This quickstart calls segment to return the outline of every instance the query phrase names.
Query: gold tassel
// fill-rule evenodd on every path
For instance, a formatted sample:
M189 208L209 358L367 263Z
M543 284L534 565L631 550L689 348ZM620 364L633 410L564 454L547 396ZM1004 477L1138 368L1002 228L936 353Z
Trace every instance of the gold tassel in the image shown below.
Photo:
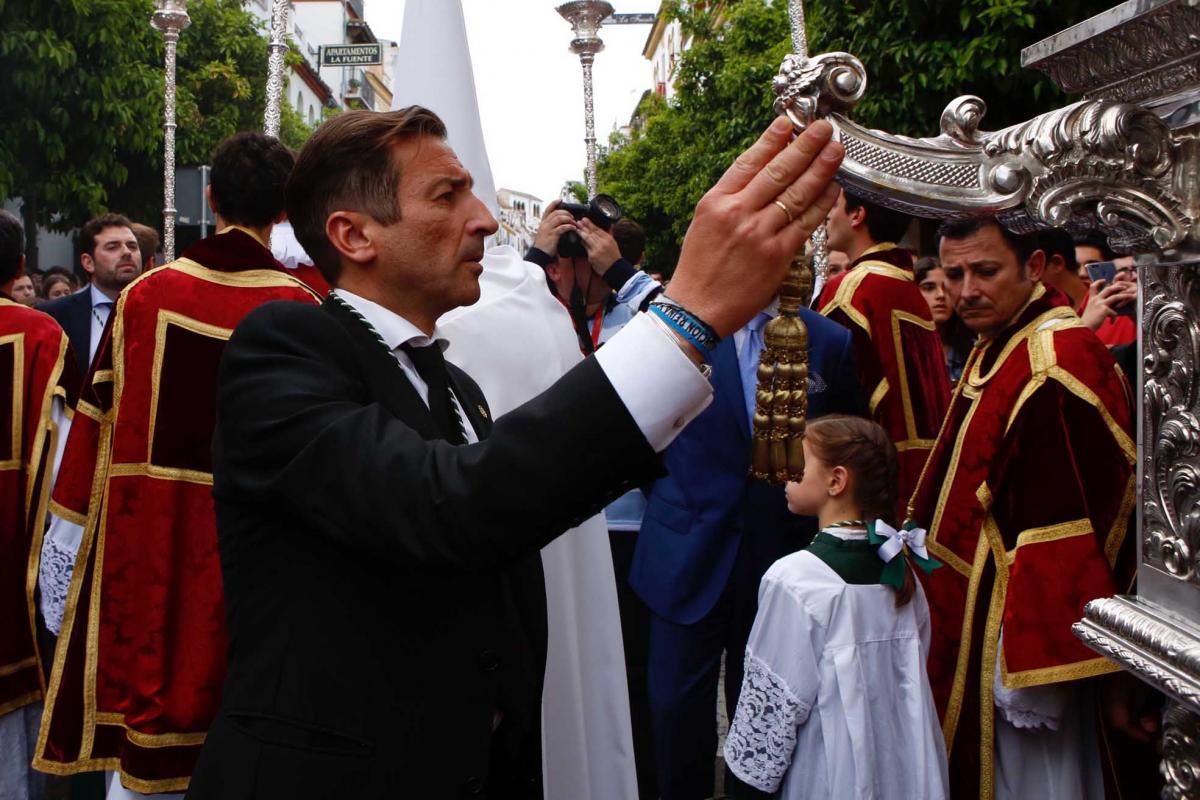
M801 252L794 260L780 288L778 316L767 324L764 330L764 347L757 372L758 384L753 422L754 436L751 471L753 477L775 484L801 479L804 472L803 442L808 410L808 330L799 315L799 307L806 304L812 292L812 272L807 257Z

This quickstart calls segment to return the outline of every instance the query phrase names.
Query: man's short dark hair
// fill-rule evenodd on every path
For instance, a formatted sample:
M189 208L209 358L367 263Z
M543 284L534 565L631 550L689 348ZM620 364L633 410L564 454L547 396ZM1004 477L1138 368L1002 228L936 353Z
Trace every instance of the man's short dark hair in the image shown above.
M847 189L843 189L844 202L847 214L861 207L866 211L866 225L872 240L876 243L890 242L895 243L899 242L908 230L913 218L903 213L871 202Z
M132 223L131 228L138 242L140 253L141 262L143 265L151 258L155 255L159 247L160 239L157 230L149 226L138 223Z
M227 138L216 147L212 156L211 186L212 200L217 212L225 222L262 229L276 220L285 209L285 188L295 160L294 153L276 139L255 131L244 131Z
M998 228L1003 239L1017 257L1018 265L1023 269L1034 252L1040 248L1035 234L1016 234L1009 230L992 217L979 217L945 221L939 226L938 235L939 239L961 240L989 226L994 226Z
M1073 272L1078 271L1078 265L1075 254L1075 244L1072 236L1065 230L1058 228L1050 228L1036 232L1037 247L1045 251L1047 262L1056 255L1061 257L1067 270Z
M132 223L125 215L114 213L107 213L88 220L82 227L78 235L77 244L79 251L94 257L96 245L96 237L106 229L112 227L124 227L132 229Z
M613 226L612 233L622 257L634 265L639 264L644 255L646 239L644 231L638 223L629 219L622 219Z
M326 121L315 131L301 150L287 185L287 208L289 218L297 238L327 281L334 285L340 274L339 254L326 238L325 226L328 216L337 209L365 213L384 225L400 220L398 189L400 171L392 156L392 145L420 136L446 137L446 124L433 112L417 105L395 111L382 113L363 111L343 113Z
M0 208L0 284L8 283L17 275L25 248L25 240L24 227L20 218L6 210Z
M1087 232L1089 233L1078 234L1073 237L1073 244L1076 246L1083 246L1096 248L1100 254L1103 261L1109 261L1117 259L1117 254L1112 249L1109 244L1106 236L1097 232Z

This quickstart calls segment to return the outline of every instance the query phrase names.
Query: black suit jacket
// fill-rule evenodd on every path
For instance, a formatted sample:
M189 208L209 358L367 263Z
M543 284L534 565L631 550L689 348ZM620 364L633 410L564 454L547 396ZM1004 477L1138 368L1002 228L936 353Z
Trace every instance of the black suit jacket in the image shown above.
M229 669L220 713L207 738L187 797L207 799L534 797L540 796L539 711L545 652L545 598L537 551L557 535L592 515L625 490L660 473L659 462L596 362L584 361L544 394L490 426L483 395L466 374L451 366L452 385L484 442L457 448L440 440L433 418L392 357L365 328L339 305L271 303L248 315L227 345L220 370L214 452L214 492L230 631Z
M84 290L43 304L38 309L50 315L58 322L65 332L76 357L80 379L85 376L90 365L89 360L92 314L91 288L85 288Z

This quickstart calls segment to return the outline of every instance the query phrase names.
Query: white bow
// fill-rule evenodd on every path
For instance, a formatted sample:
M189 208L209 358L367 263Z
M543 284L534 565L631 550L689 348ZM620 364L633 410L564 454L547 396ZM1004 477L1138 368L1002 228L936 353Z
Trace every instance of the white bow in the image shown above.
M880 558L885 562L889 562L902 552L905 545L916 555L924 560L929 559L929 554L925 546L926 530L919 528L898 531L882 520L875 520L875 534L886 539L877 551Z

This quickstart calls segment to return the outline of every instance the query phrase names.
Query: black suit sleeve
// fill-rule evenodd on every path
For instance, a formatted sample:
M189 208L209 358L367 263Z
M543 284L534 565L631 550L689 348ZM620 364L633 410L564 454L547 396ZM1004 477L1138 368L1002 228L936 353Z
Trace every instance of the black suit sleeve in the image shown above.
M219 506L273 508L303 520L302 526L364 555L398 564L486 570L531 554L562 532L601 510L607 501L661 471L658 459L594 359L585 360L543 394L497 421L490 437L479 444L455 447L441 441L426 441L375 398L370 397L349 336L339 323L318 308L275 302L256 310L243 321L227 345L220 369L214 455L214 492Z

